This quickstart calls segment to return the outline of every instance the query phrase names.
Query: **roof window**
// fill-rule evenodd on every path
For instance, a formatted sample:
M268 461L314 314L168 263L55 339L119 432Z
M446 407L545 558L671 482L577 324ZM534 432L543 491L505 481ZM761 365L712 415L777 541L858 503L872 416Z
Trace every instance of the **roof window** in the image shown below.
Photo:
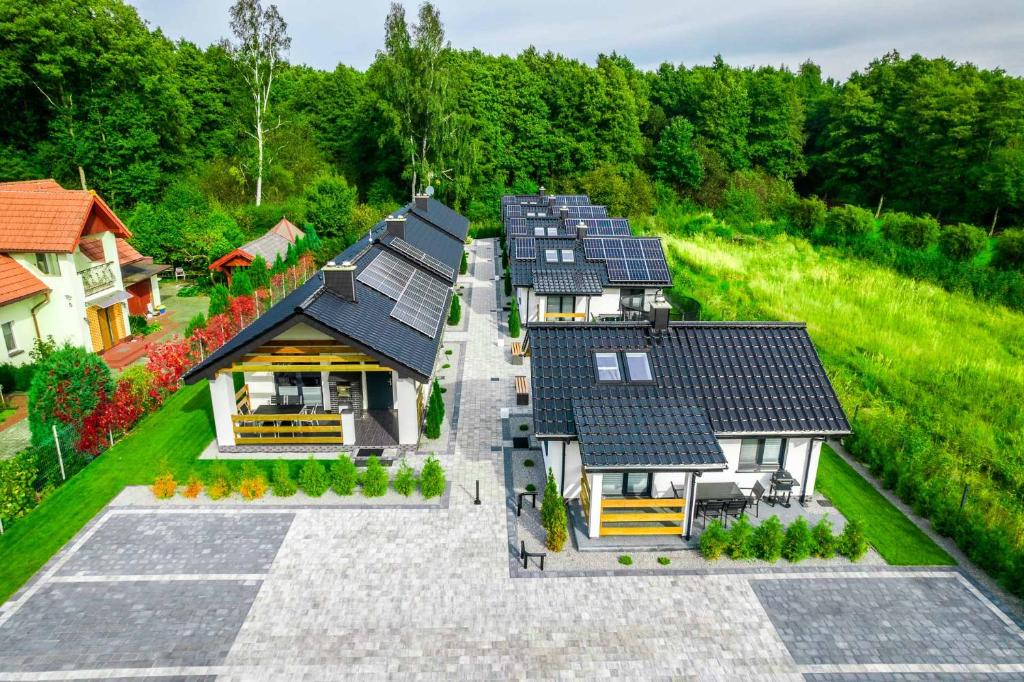
M562 261L566 263L572 263L575 261L574 256L574 251L571 249L564 249L561 251Z
M597 377L598 381L613 381L617 382L622 380L622 376L617 352L597 352L595 355L595 363L597 370Z
M545 261L548 263L558 263L558 251L554 249L546 249L545 252Z
M645 381L653 381L653 376L651 370L648 353L644 352L624 352L624 358L630 381L634 382Z

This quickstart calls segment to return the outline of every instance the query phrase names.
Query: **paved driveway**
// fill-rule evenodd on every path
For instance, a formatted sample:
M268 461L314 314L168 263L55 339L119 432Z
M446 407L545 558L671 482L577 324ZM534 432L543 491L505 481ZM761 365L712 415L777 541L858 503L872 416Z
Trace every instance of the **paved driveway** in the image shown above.
M109 508L0 613L0 679L255 679L332 680L344 677L421 676L437 678L631 678L872 680L881 679L1024 679L1024 633L955 571L879 569L708 575L553 576L510 577L501 454L490 447L502 442L499 408L511 402L513 371L497 346L491 264L480 259L475 263L469 329L445 340L466 345L457 430L444 461L453 486L447 509L276 509ZM472 490L478 479L484 504L472 504Z

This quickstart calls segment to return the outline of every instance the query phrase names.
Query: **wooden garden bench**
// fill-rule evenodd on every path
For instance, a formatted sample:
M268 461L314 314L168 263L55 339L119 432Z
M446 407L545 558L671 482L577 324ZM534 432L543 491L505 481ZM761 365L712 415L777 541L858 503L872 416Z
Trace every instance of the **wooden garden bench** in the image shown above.
M517 405L524 406L529 404L529 389L526 375L519 375L515 377Z
M522 365L523 363L524 354L521 342L511 342L511 350L512 364L517 365Z

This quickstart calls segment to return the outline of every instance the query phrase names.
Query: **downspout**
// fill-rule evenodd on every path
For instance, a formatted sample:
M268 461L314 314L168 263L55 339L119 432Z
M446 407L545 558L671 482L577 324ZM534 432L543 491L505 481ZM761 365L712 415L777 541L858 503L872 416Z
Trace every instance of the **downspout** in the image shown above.
M35 330L36 338L41 341L42 337L39 324L36 315L38 309L49 302L50 298L50 292L48 291L43 292L43 300L41 301L30 309L30 313L32 318Z
M559 493L564 499L564 485L566 458L566 444L563 440L561 443L561 476L560 489Z
M805 459L805 465L804 469L803 482L801 486L801 493L799 501L802 506L805 501L808 477L809 475L810 462L812 455L814 443L820 440L823 442L824 439L811 438L808 443Z

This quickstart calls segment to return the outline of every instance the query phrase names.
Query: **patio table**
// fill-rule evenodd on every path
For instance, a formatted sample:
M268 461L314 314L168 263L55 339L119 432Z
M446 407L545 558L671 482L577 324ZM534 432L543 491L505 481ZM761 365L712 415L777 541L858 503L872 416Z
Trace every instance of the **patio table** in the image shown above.
M714 482L697 484L697 492L696 510L706 516L706 509L709 503L721 503L721 509L713 509L714 512L721 512L725 517L726 525L728 521L728 515L734 513L735 505L741 505L741 509L733 515L742 514L746 507L747 497L735 482Z

